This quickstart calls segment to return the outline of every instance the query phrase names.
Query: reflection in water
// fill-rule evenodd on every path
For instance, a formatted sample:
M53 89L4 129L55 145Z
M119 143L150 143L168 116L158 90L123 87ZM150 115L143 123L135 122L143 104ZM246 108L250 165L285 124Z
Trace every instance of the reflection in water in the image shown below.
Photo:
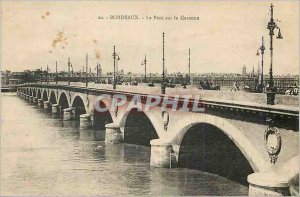
M1 145L1 195L93 195L200 195L246 195L248 188L222 177L199 171L182 168L172 169L159 169L150 167L150 147L127 144L107 145L102 141L96 141L94 129L80 129L77 121L63 121L59 119L16 97L2 96Z

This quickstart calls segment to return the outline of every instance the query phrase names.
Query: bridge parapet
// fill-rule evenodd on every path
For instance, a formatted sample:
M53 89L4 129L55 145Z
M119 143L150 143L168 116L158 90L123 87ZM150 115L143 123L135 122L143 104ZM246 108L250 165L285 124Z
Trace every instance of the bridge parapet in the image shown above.
M250 108L255 109L261 108L268 111L284 111L294 115L299 113L299 108L298 110L299 102L298 97L285 95L277 95L279 99L278 105L267 105L265 101L266 101L266 95L257 93L235 92L225 91L227 92L200 90L196 91L183 89L178 90L172 89L166 95L171 98L179 94L179 99L183 95L191 95L192 97L191 101L193 101L193 96L200 95L201 102L213 105L213 104L221 106L223 104L232 105L237 106L244 107L248 106ZM101 88L101 86L91 87L72 86L68 85L52 84L24 84L17 87L31 87L42 88L59 89L77 92L84 93L88 93L98 95L102 93L113 94L117 94L134 95L138 94L142 96L157 95L164 97L159 91L145 91L145 89L150 87L143 87L143 89L136 89L135 91L131 90L133 88L129 86L124 86L123 88L119 87L116 91L111 88ZM126 91L123 90L126 89Z

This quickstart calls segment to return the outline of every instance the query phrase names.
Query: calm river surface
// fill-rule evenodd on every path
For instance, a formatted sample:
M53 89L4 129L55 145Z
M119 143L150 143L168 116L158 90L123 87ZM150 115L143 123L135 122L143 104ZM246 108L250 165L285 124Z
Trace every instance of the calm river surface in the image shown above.
M169 169L150 168L150 147L126 144L108 145L101 141L95 140L95 130L81 130L75 121L65 122L46 113L41 109L15 96L1 96L2 104L1 111L1 195L77 195L176 195L248 195L248 188L240 184L219 176L195 170L181 168Z

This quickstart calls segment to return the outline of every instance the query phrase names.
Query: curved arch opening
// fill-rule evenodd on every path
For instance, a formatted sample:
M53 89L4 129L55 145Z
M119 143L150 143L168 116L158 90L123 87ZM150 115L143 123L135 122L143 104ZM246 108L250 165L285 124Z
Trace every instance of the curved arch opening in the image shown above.
M57 104L56 96L55 95L54 91L51 91L50 96L50 100L49 101L51 105L53 104Z
M59 100L59 103L58 103L61 109L61 112L63 112L63 109L68 108L69 108L69 106L67 98L65 93L61 93Z
M127 117L126 119L124 131L124 142L126 143L135 144L139 145L150 146L150 141L153 139L157 139L159 138L155 129L152 124L150 120L144 112L138 111L138 109L134 108L129 112Z
M113 121L112 117L109 111L102 112L98 111L95 108L94 113L94 121L93 123L95 131L94 134L95 139L100 140L105 140L105 125L109 123L112 123ZM104 102L100 101L99 104L100 107L109 109L108 108L105 104Z
M101 130L105 130L105 125L109 123L112 123L113 121L112 117L109 111L107 110L104 112L100 112L95 109L94 112L94 124L95 128ZM101 108L105 108L109 109L108 108L105 104L104 101L103 103L101 100L99 104Z
M29 89L29 95L32 96L32 89Z
M213 173L237 182L246 186L248 186L247 177L250 174L254 172L251 166L248 161L243 154L235 144L223 131L216 127L210 124L204 123L199 123L189 128L185 134L181 143L178 159L178 165L179 167L195 169L205 172Z
M33 97L36 97L36 91L37 90L33 89Z
M43 101L48 101L48 96L46 90L43 92L43 98L42 96Z
M29 95L29 90L30 89L26 88L26 94Z
M76 96L73 102L72 107L76 108L75 109L75 120L79 120L81 114L85 114L86 112L85 106L83 101L81 97L80 96Z
M42 91L38 90L37 97L39 99L41 99L41 92Z

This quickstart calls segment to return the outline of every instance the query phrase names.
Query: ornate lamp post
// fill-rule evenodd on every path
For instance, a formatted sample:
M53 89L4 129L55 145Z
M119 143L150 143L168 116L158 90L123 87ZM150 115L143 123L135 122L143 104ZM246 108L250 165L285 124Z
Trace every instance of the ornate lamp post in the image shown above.
M57 60L56 62L56 85L58 82L58 77L57 64Z
M41 85L42 83L43 75L42 66L41 68L41 75L40 77L41 81Z
M74 74L73 66L71 64L71 68L72 70L71 71L72 75L70 75L74 78L75 75Z
M190 47L189 50L189 59L188 72L189 72L188 79L188 84L190 84L190 79L191 81L190 77L191 79L190 66Z
M48 77L49 69L48 65L47 64L46 73L46 81L48 85L49 83Z
M186 85L190 84L190 49L189 47L189 51L188 66L188 76L186 76L186 79L184 83L183 81L184 85L183 83L183 88L186 89Z
M144 77L145 83L147 83L146 70L146 66L147 62L146 58L146 54L145 53L145 57L141 65L145 65L145 79Z
M86 76L85 74L86 78L86 88L88 85L88 54L86 54Z
M98 61L95 68L96 70L96 77L97 75L96 83L100 82L99 81L98 77L99 75L99 70Z
M162 77L161 92L163 94L165 94L166 85L165 82L165 65L164 50L164 37L165 33L163 31L163 60L162 58L163 62L163 68Z
M96 72L96 76L97 76L96 82L99 83L100 79L99 81L99 75L101 79L100 69L101 67L100 63L97 62L97 64L95 68Z
M119 55L115 52L115 45L114 48L113 56L114 62L114 69L113 84L113 89L116 89L116 60L119 61L120 59Z
M70 69L72 66L71 61L70 63L70 58L68 58L68 85L70 85Z
M263 78L264 72L263 73L264 69L263 71L264 67L263 69L264 61L264 53L265 49L264 42L264 37L262 37L262 44L260 48L257 50L261 50L262 59L261 62L261 68L262 66L261 71L261 78L260 91L263 92L264 86L264 76ZM257 55L259 55L259 51L257 51Z
M270 64L270 69L269 73L270 77L269 82L269 86L267 90L267 104L269 105L273 105L275 104L274 100L275 102L276 87L274 87L273 74L273 39L274 31L275 29L279 29L277 38L280 39L284 38L282 37L280 29L274 21L273 16L273 7L275 7L271 4L270 8L270 12L271 16L269 23L268 21L267 29L269 29L270 41L270 59L271 57Z
M119 55L117 53L116 66L116 85L120 79L120 77L118 67L118 63L120 59Z

